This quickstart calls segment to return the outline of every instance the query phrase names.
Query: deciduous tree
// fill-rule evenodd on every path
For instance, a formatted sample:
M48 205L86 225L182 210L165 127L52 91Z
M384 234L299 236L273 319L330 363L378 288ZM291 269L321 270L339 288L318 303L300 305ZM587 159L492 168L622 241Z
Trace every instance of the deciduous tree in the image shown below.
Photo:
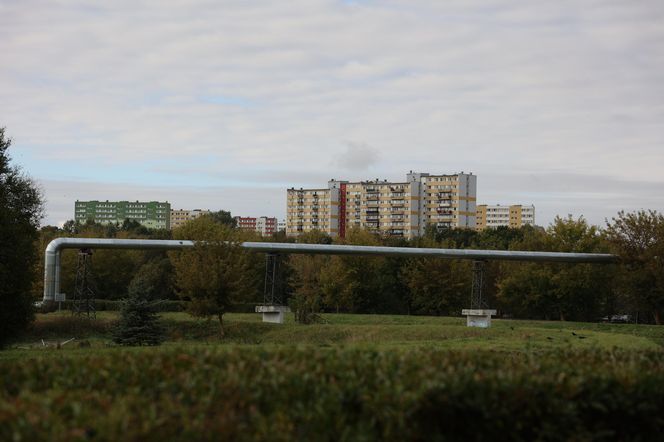
M622 271L620 280L623 289L638 309L646 309L651 312L656 324L662 324L664 308L664 215L655 211L640 211L633 213L626 213L621 211L607 226L606 234L615 251L620 257Z
M192 315L202 317L217 316L220 326L220 334L224 336L223 316L234 299L242 293L245 280L243 276L244 264L247 257L243 256L246 252L241 251L235 237L235 231L227 225L215 222L211 217L203 216L187 223L174 232L175 239L187 239L197 241L194 248L169 253L175 271L178 294L183 299L190 300L189 311Z
M33 280L36 276L34 272L37 259L35 244L38 237L38 228L43 212L43 198L37 185L16 166L11 166L8 151L12 141L5 136L5 129L0 127L0 345L1 347L27 327L33 317L32 302L30 292Z

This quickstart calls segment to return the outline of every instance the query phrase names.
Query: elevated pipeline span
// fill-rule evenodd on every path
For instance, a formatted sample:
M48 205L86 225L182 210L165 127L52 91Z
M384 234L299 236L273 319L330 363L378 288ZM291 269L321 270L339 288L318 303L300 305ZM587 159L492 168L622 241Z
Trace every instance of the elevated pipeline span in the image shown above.
M609 254L546 252L455 249L417 248L346 245L333 245L255 242L243 242L240 247L252 251L273 254L315 254L416 257L435 257L451 259L466 259L478 261L497 260L539 262L598 263L608 263L617 261L618 256ZM188 240L159 240L80 238L57 238L49 243L45 251L44 284L43 301L53 301L60 288L60 254L63 249L115 249L174 250L194 247L196 242Z

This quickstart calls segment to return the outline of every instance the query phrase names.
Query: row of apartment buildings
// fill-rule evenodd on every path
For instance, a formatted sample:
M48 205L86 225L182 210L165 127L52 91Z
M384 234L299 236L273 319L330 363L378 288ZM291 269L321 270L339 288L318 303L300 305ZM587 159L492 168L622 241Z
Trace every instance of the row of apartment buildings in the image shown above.
M347 230L354 227L360 227L380 234L410 238L422 235L428 225L433 225L439 228L468 228L480 230L500 226L518 227L535 224L535 208L531 205L478 205L476 200L477 186L477 176L470 173L443 174L415 173L410 171L403 182L390 182L378 179L357 182L330 180L326 188L306 189L287 189L287 206L286 220L281 222L273 217L234 217L239 228L258 232L266 237L283 229L292 237L311 230L320 230L334 236L344 237ZM101 223L121 223L126 219L136 220L148 228L161 229L171 229L211 212L203 209L185 210L172 210L169 202L87 201L75 201L75 220L81 222L91 219Z
M264 236L269 236L275 233L286 229L286 220L279 221L276 217L267 217L263 216L259 217L243 217L237 216L233 218L236 220L236 226L241 229L257 232Z
M137 221L146 227L154 229L173 229L181 226L188 222L201 216L211 214L210 210L198 209L171 209L170 203L153 201L149 202L109 201L75 201L75 220L82 223L90 219L101 224L116 223L122 223L126 219ZM239 228L255 231L266 236L271 235L280 230L285 230L285 221L279 222L275 217L234 217Z
M502 225L517 227L527 224L534 224L534 206L500 206L476 205L477 177L471 173L443 174L415 173L411 171L403 182L389 182L385 180L374 180L354 182L329 180L327 188L307 189L287 189L287 204L286 233L292 237L311 230L321 230L333 236L344 237L348 228L359 227L381 234L412 238L422 235L429 224L441 228L463 228L480 229Z

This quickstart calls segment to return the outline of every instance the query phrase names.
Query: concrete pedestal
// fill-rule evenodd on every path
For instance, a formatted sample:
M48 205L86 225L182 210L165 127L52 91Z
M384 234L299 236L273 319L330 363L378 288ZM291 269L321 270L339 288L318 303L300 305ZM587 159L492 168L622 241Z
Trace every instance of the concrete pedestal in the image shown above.
M262 313L262 318L263 322L282 324L284 323L284 319L285 313L290 312L290 308L286 306L278 305L260 305L255 308L256 313Z
M482 309L463 309L461 314L466 315L467 319L467 327L474 327L487 328L491 326L491 316L496 314L498 310Z

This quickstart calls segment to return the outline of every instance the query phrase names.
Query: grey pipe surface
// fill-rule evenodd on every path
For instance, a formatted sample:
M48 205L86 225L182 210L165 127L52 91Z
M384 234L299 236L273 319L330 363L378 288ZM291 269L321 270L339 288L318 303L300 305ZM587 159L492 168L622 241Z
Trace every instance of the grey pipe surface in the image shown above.
M496 260L543 262L592 263L608 263L617 261L618 256L609 254L514 251L455 249L420 248L372 246L307 244L290 243L244 242L239 245L243 248L254 252L279 253L384 256L419 257L435 257L451 259ZM186 240L105 239L92 238L57 238L49 243L45 251L44 290L43 301L53 301L60 288L60 250L71 248L140 249L172 250L194 247L195 241Z
M489 250L418 248L374 246L306 244L255 242L244 242L241 246L248 250L271 253L329 254L340 255L368 255L414 257L436 257L452 259L493 260L544 262L595 263L606 263L616 261L618 256L607 254L551 252L512 251Z
M55 295L60 289L60 254L63 249L79 249L83 248L100 249L148 249L167 250L187 248L194 246L194 242L186 240L154 240L132 239L76 238L56 238L48 244L45 251L44 284L43 301L55 301Z

